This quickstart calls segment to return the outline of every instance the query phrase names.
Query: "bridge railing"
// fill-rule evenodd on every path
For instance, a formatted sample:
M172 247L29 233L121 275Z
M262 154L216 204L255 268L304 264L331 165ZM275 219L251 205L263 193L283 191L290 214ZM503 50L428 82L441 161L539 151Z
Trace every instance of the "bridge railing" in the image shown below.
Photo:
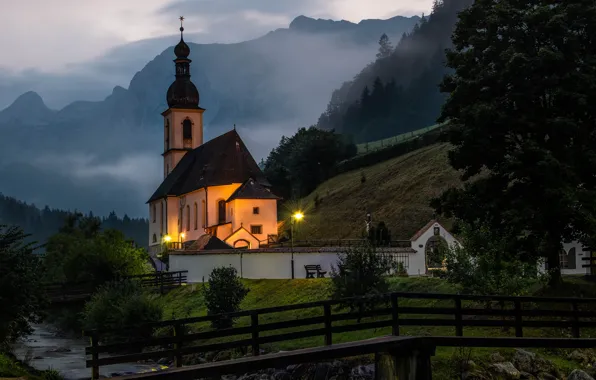
M425 327L453 327L454 336L463 336L465 327L490 327L513 328L517 337L524 337L524 328L550 328L570 330L572 338L580 338L581 328L596 328L596 298L565 298L482 296L450 294L412 293L392 293L374 298L377 308L360 312L338 308L341 304L350 301L368 302L371 298L357 298L340 300L331 300L242 311L231 313L157 322L141 326L142 330L165 328L171 332L168 336L153 337L130 342L104 343L101 338L128 331L134 331L138 326L120 330L92 330L84 333L91 338L91 346L86 348L86 354L92 357L86 361L87 368L92 368L93 379L98 378L100 366L152 359L173 358L176 366L181 367L183 355L250 347L251 355L259 355L263 345L278 342L308 338L321 337L324 345L332 345L334 334L364 330L390 328L392 335L398 336L404 327L418 326ZM217 330L190 332L191 325L208 323L221 318L246 318L250 321L243 326ZM404 306L405 300L418 299L452 304L449 306ZM291 312L287 320L270 322L273 313ZM478 303L496 302L502 308L490 308L478 307ZM546 303L550 304L548 308L535 306ZM579 307L588 303L591 307ZM367 317L373 320L363 322Z

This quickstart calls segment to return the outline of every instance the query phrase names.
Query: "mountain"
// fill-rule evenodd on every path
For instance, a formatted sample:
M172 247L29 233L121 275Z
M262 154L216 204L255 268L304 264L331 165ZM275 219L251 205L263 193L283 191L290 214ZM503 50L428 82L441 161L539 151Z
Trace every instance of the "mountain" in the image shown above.
M125 208L117 211L138 215L146 215L144 201L160 180L160 156L162 145L162 118L160 113L166 109L165 94L174 77L173 46L169 46L134 75L127 88L117 87L102 101L76 101L57 111L48 110L34 93L24 95L3 111L0 120L0 172L3 179L0 183L0 190L20 198L22 192L33 195L36 202L87 209L87 205L93 203L95 213L105 213L113 209L112 202L125 203ZM389 33L395 38L414 27L419 17L397 17L387 20L366 20L356 24L343 21L315 20L300 15L288 28L275 30L255 40L231 44L190 44L192 80L198 87L205 112L205 138L210 139L232 128L235 124L257 161L271 150L283 135L293 134L298 128L313 124L323 110L332 90L354 75L374 57L381 32ZM98 192L103 192L122 195L100 203L95 198ZM42 191L48 182L55 188L61 188L58 192ZM27 174L16 170L25 165ZM122 196L138 200L124 202ZM72 199L72 203L65 205L62 199ZM178 38L172 37L171 45L178 43Z
M0 112L0 124L11 124L36 125L45 125L51 122L56 112L48 108L41 97L36 93L32 91L28 91L20 96L7 108Z
M435 0L432 12L429 17L421 19L412 31L399 40L395 49L389 54L378 57L376 61L364 67L358 75L333 92L326 110L318 119L318 126L325 129L333 129L352 136L356 142L364 142L386 138L435 124L446 95L439 93L438 85L448 71L445 65L445 49L451 47L451 36L458 18L458 12L472 4L474 0Z

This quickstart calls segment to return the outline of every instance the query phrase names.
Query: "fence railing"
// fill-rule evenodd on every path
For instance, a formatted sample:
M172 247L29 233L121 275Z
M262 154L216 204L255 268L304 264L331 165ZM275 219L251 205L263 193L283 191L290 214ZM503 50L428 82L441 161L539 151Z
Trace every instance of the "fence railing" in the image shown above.
M358 302L371 301L370 297L322 301L243 311L233 313L157 322L138 327L119 330L97 330L85 331L85 335L91 337L91 346L86 348L86 354L91 355L86 364L88 368L92 368L93 378L97 378L100 366L152 359L173 358L176 366L181 367L183 355L250 347L252 355L259 355L262 345L291 340L322 336L324 345L332 345L334 334L372 329L391 328L392 335L399 336L402 328L406 326L443 327L453 327L455 336L463 336L465 327L491 327L514 328L516 337L524 337L524 328L546 328L569 329L573 338L580 338L580 328L596 328L596 310L579 308L585 304L596 305L596 298L565 298L482 296L450 294L410 293L391 293L374 298L377 308L361 312L332 309L347 301ZM190 333L190 325L225 318L231 319L249 316L250 324L246 326ZM104 339L124 332L139 331L149 332L158 328L169 328L171 336L145 338L135 341L102 344ZM318 315L264 323L260 317L265 319L273 313L304 310L319 309ZM452 307L402 306L403 301L412 299L437 300L453 302ZM545 303L563 305L565 308L527 308L523 306ZM497 302L501 308L478 308L478 303ZM208 342L214 339L231 338L236 337L231 341ZM308 327L300 331L287 331L298 327ZM370 317L376 319L362 323L361 319ZM416 317L416 315L434 316L429 318ZM301 315L295 312L293 316Z
M97 284L87 281L80 281L76 282L54 283L47 283L43 285L44 292L49 299L54 302L83 299L90 296L97 289ZM116 278L116 280L137 280L142 287L157 289L162 293L166 290L175 287L185 285L187 281L187 271L175 271L173 272L158 272L140 275L124 276Z

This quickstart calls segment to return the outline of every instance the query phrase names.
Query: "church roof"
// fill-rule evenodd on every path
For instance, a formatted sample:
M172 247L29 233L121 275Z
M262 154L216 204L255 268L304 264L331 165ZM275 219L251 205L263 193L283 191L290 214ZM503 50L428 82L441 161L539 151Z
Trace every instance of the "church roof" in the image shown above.
M235 183L243 183L252 178L257 183L266 187L271 186L238 134L235 130L231 130L186 153L149 199L147 203L168 196L179 196L203 188L210 186L225 185Z
M190 250L214 250L229 249L233 249L233 247L216 237L208 234L204 234L197 239L186 246L185 249Z
M272 193L270 189L256 182L251 178L243 184L228 198L227 203L235 199L281 199Z

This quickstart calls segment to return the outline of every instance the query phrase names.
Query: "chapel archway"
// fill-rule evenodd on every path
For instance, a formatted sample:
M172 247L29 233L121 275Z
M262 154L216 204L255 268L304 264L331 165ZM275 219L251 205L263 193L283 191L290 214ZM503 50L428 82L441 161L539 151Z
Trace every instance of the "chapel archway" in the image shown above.
M447 241L443 237L438 235L434 235L427 240L425 248L426 264L427 269L438 269L443 267L443 263L445 258L445 250L447 249L448 245Z
M244 239L239 239L234 242L233 245L234 248L245 249L250 249L250 242Z

